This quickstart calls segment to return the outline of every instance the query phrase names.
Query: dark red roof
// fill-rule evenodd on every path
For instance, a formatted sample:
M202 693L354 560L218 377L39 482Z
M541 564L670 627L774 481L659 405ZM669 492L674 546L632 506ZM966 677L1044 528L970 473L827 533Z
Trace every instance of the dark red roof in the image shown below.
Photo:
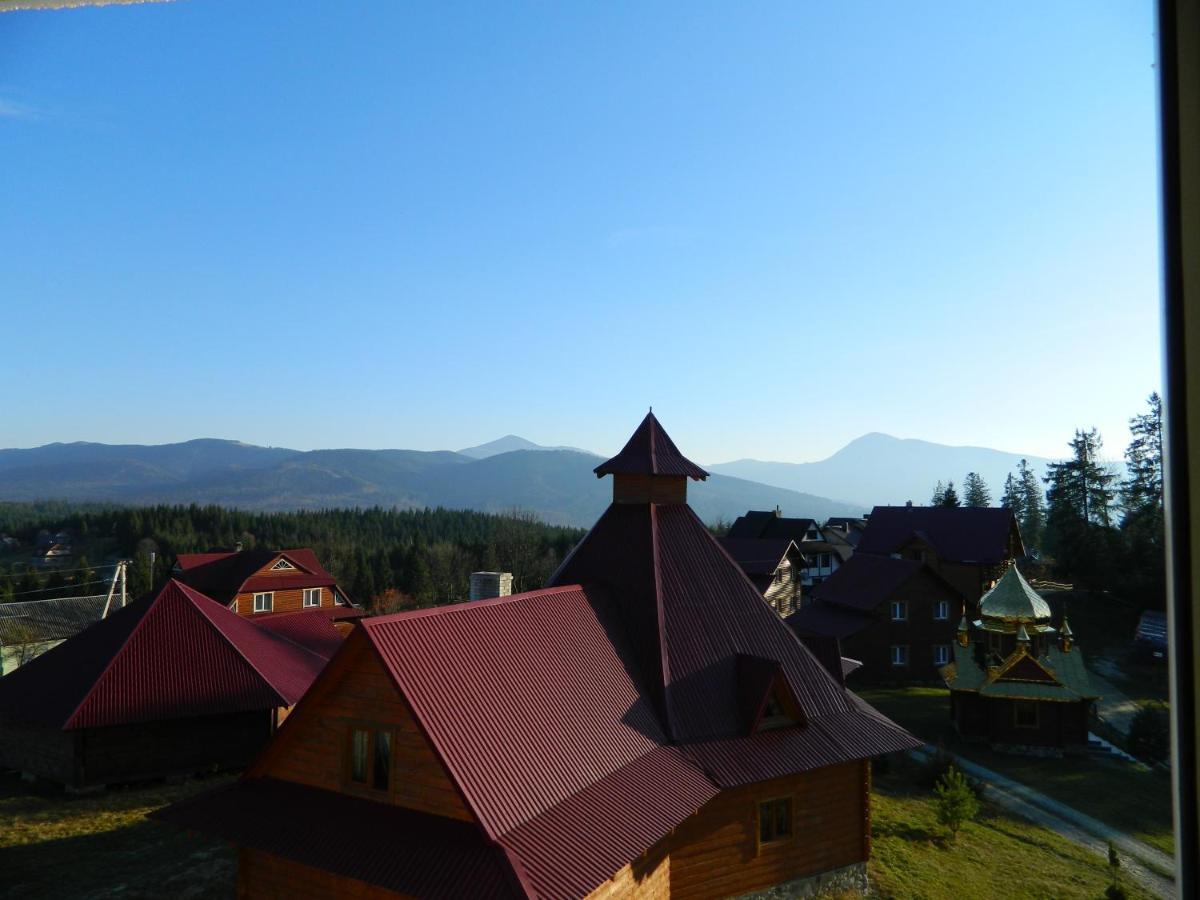
M512 898L527 897L504 850L489 839L476 825L303 785L272 779L246 779L233 785L152 813L150 817L200 831L218 833L232 842L410 896L428 898Z
M840 640L851 636L871 626L876 620L867 613L829 603L810 603L787 617L785 621L791 627L803 638L809 636L824 636Z
M772 575L796 543L790 539L757 539L745 538L741 539L725 537L718 540L721 546L748 576Z
M817 528L817 523L812 518L794 518L784 517L773 511L756 511L752 510L737 518L730 527L728 537L738 539L786 539L803 542L810 529Z
M682 454L651 412L645 418L619 453L594 469L598 477L613 474L686 476L696 480L705 480L709 476L707 472L686 458Z
M856 553L824 581L813 588L810 596L819 603L830 603L849 608L866 611L873 610L889 600L897 590L912 579L922 574L937 583L939 591L952 598L962 599L960 593L943 579L931 568L921 561Z
M125 607L0 679L0 716L58 728L71 729L270 708L295 704L324 665L325 658L260 628L173 579L155 595Z
M330 659L340 646L344 638L334 625L335 621L356 616L338 616L345 608L327 608L319 607L289 612L260 614L249 620L254 625L292 642L326 659ZM361 610L352 610L359 616L363 615Z
M1017 528L1011 509L1005 508L892 506L876 506L870 515L865 532L857 546L857 552L884 555L895 552L917 533L931 544L944 561L994 563L1007 559L1010 537ZM1021 548L1017 555L1024 555Z
M256 548L249 550L215 553L181 554L176 558L180 571L176 576L179 580L223 604L228 604L240 593L255 591L273 591L292 590L307 587L334 587L336 582L332 575L321 566L313 550L306 548L274 550ZM297 569L260 575L256 574L280 555L285 558Z

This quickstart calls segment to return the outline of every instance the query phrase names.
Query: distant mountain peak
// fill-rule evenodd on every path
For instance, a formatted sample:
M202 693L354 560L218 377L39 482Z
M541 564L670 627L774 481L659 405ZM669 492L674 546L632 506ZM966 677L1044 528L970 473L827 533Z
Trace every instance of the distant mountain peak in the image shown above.
M476 459L484 459L505 453L520 451L559 451L564 450L595 455L579 448L567 446L552 446L540 445L517 435L509 434L492 441L479 445L462 449L457 453Z

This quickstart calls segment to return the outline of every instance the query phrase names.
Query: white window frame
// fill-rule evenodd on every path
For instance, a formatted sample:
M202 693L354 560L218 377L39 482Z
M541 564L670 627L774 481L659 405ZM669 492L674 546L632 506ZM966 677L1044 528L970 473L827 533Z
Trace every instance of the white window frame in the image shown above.
M270 571L281 571L294 570L297 568L285 558L280 558L271 567Z
M891 663L894 668L907 667L908 663L908 645L892 645L890 649Z
M935 603L934 610L934 619L938 621L945 621L949 619L949 600L940 600Z
M939 666L948 664L951 659L951 649L949 644L940 644L933 647L934 664Z
M321 604L322 593L322 588L317 587L315 588L304 588L302 594L302 605L304 608L319 607ZM315 602L309 602L311 597L315 597Z
M907 611L907 601L892 601L890 605L891 622L904 622L908 620Z
M257 592L253 594L253 613L267 613L273 611L273 604L274 592ZM260 609L260 598L265 598L265 602Z

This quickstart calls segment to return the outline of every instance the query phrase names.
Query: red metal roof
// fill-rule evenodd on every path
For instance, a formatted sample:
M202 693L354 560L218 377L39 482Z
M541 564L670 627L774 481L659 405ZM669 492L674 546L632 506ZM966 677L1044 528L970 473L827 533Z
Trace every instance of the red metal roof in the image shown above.
M870 611L887 602L896 591L910 580L924 572L942 588L946 594L961 599L961 595L924 563L918 560L901 559L860 553L854 555L844 563L827 579L813 588L811 597L820 603L830 603L857 610Z
M707 472L683 456L669 436L650 411L619 453L594 469L598 477L613 474L686 476L696 480L705 480L709 476Z
M889 506L876 506L871 513L864 533L857 546L857 552L884 555L894 552L917 532L932 544L943 560L958 562L996 563L1007 557L1010 536L1018 529L1012 512L1009 508Z
M200 831L218 833L234 843L380 886L407 896L453 900L469 897L484 900L527 896L503 848L490 841L476 825L312 787L271 779L246 779L230 786L152 813L150 817Z
M179 580L225 605L240 593L255 591L277 591L307 587L333 587L336 582L332 575L321 566L314 552L308 548L273 550L256 548L251 550L217 553L181 554L176 558L181 570L177 576ZM282 555L298 569L259 575L259 571Z
M0 716L66 729L91 727L288 706L296 702L322 668L326 659L256 626L173 579L159 593L120 610L0 679Z
M793 548L797 546L793 540L785 538L779 539L732 538L727 537L719 539L720 544L730 556L748 576L769 575L773 574Z
M314 608L288 612L260 614L249 620L254 625L286 639L328 660L339 648L344 638L332 623L343 619L362 617L362 610L349 610L355 615L337 615L346 612L345 608Z

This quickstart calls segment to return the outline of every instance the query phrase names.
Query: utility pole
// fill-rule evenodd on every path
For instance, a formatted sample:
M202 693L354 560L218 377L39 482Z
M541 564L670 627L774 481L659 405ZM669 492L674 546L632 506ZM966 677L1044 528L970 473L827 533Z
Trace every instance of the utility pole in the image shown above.
M129 560L119 560L116 565L101 618L107 618L118 584L120 585L120 604L123 609L127 603L126 580L126 570Z

